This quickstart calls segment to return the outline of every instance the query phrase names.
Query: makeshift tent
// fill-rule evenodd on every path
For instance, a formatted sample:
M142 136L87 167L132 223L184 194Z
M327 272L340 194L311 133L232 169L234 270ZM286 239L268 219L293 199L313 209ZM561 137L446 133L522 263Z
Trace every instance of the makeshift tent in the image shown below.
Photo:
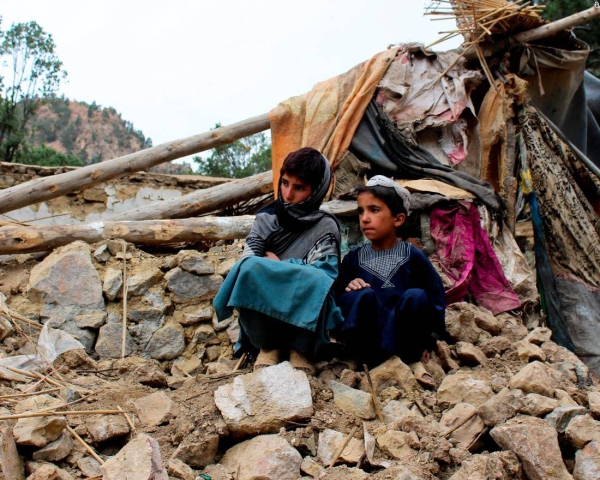
M401 181L427 179L449 185L463 192L450 198L428 187L412 189L420 207L421 241L426 244L432 236L437 249L432 257L447 283L449 302L470 297L495 313L526 306L538 301L533 275L513 236L517 220L532 219L534 229L537 288L556 342L574 351L599 375L600 366L600 81L583 70L589 47L567 32L536 43L510 45L490 56L467 60L463 51L436 53L414 43L393 47L344 74L316 85L311 92L283 102L270 112L273 147L273 168L276 173L288 151L306 145L323 150L337 173L332 198L344 198L365 175L385 174ZM503 15L516 4L507 3L486 21L493 34L486 39L492 41L496 32L507 36L544 23L533 10L512 12L514 20L494 23L489 20ZM472 41L479 22L476 13L468 18L460 8L465 2L451 2L467 41L480 50L480 44Z
M0 191L0 213L53 198L132 172L231 142L271 127L273 142L273 181L276 185L280 165L289 151L306 145L321 149L330 160L336 176L331 195L334 200L348 195L356 181L377 173L393 176L413 191L413 218L426 252L431 255L447 284L450 301L469 296L496 313L519 306L525 317L541 302L557 343L574 350L599 375L600 371L600 81L583 71L589 48L564 29L600 16L600 9L594 7L547 26L537 14L538 6L500 0L454 0L431 3L438 9L428 13L457 16L457 30L444 37L461 34L466 38L461 50L438 53L416 44L394 46L342 75L316 85L312 91L284 102L266 114L195 136L170 142L116 159L19 184ZM127 221L185 217L218 211L220 206L272 191L271 176L263 174L233 183L231 188L220 186L180 197L167 205L154 204L127 214L106 228L113 237L146 227L159 232L162 238L175 239L180 231L197 231L198 226L190 222L131 225ZM63 226L59 232L33 226L5 226L0 231L0 247L4 253L50 249L76 239L107 234L95 224L79 230ZM531 219L535 240L535 276L513 238L516 224L521 219ZM231 238L229 231L233 225L220 225L213 238ZM328 207L335 211L335 200Z

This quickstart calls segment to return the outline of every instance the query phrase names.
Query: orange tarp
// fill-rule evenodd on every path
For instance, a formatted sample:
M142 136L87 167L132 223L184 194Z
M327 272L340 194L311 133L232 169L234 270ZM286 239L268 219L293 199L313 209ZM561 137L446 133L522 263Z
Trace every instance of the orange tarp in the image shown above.
M311 91L303 95L291 98L281 103L269 113L272 141L272 156L274 189L276 193L279 180L279 172L286 156L291 152L306 146L319 149L329 160L334 171L350 145L352 138L377 86L400 47L395 47L380 53L363 63L356 66L348 72L315 85Z

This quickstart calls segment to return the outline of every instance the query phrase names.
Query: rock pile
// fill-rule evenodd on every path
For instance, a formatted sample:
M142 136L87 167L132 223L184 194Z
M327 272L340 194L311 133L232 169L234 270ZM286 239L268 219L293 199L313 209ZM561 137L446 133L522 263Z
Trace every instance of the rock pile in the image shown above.
M77 241L38 261L28 257L7 258L0 266L0 289L7 298L5 310L0 310L1 362L20 354L35 354L36 324L45 323L74 335L85 348L62 353L55 361L33 373L0 367L0 422L2 472L5 479L32 480L92 478L109 480L208 479L219 480L352 479L427 480L600 479L600 386L577 356L554 343L547 327L526 328L519 317L504 313L496 316L467 302L449 306L446 320L452 343L441 342L426 368L438 387L424 390L409 367L394 357L369 372L377 400L375 404L366 374L323 362L316 377L308 377L287 362L252 373L248 367L237 370L231 347L237 335L235 318L218 324L210 303L241 250L241 243L217 247L206 253L182 250L175 255L153 256L116 240L92 247ZM123 344L123 315L126 328Z

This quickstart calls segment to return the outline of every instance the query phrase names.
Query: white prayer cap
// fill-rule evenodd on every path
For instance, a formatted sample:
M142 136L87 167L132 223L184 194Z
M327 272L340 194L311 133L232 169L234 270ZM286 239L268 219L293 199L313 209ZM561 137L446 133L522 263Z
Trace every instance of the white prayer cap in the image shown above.
M411 202L411 195L409 191L405 188L396 183L394 180L382 175L375 175L367 181L366 186L370 187L375 186L381 186L391 188L393 188L402 200L405 208L409 213Z

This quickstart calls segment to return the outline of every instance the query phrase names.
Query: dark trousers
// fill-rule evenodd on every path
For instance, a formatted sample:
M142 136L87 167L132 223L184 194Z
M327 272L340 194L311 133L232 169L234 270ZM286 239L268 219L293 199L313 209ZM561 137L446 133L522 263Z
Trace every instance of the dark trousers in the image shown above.
M387 308L371 288L347 292L338 298L338 302L345 320L338 334L339 338L345 345L345 354L360 359L370 365L376 365L393 355L400 357L403 362L408 363L419 361L424 350L432 350L435 346L435 337L431 335L435 330L434 320L435 316L434 307L426 292L420 289L407 289L392 308Z

